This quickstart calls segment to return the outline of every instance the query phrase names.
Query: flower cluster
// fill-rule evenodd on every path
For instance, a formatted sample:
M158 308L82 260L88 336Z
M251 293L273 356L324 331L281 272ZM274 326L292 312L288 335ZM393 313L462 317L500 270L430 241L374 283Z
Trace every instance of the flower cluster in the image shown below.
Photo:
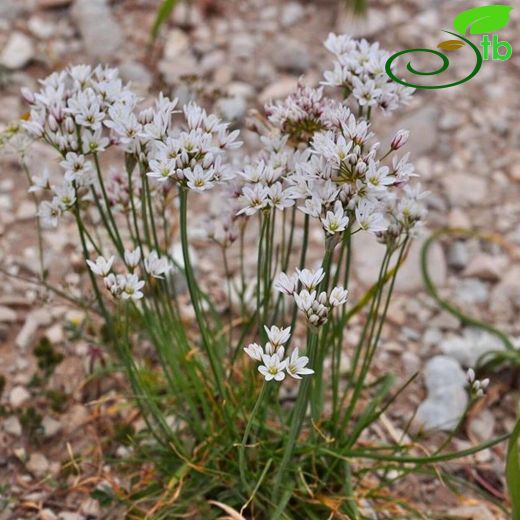
M466 379L468 383L470 388L470 392L473 398L478 398L483 396L491 380L488 378L481 380L476 379L476 375L474 369L468 368L466 375Z
M141 263L144 268L145 273L152 278L162 279L170 270L172 266L166 257L160 257L156 251L151 251L148 255L142 258L141 248L136 248L135 250L124 250L124 262L129 272L122 274L118 274L113 271L114 255L107 259L102 256L97 257L95 261L87 259L86 261L91 271L95 274L102 277L105 286L115 298L126 300L138 300L144 297L142 290L145 284L145 280L140 279L135 270Z
M295 348L289 357L285 357L285 345L291 337L291 327L281 328L274 326L270 328L264 326L266 332L269 340L263 348L254 342L243 349L249 357L264 364L259 365L258 370L264 377L266 381L276 380L281 382L285 377L285 373L296 379L301 379L301 375L309 375L315 372L306 366L309 361L308 357L299 355L299 349Z
M324 96L323 88L313 89L300 84L296 92L282 101L267 104L265 109L269 121L274 127L273 134L262 138L265 150L240 172L243 180L241 213L250 216L258 212L276 209L282 211L293 206L320 222L326 236L339 235L351 226L353 232L360 229L379 235L388 230L388 238L406 234L426 216L420 202L424 194L405 188L415 173L408 154L401 156L394 154L406 144L409 134L406 130L399 130L391 141L389 149L382 153L371 129L369 114L362 112L357 118L347 105L347 99L340 101ZM388 111L395 108L399 102L406 101L412 89L403 90L378 69L377 65L385 61L387 54L375 45L371 46L365 41L355 41L343 36L330 35L326 45L344 64L340 66L349 72L350 92L354 89L354 96L361 108L373 105L365 95L356 96L360 81L367 83L370 91L377 91L377 103ZM330 85L347 87L346 82L325 82Z
M402 104L408 103L411 95L415 89L403 86L391 80L385 72L385 64L390 55L387 51L380 49L378 43L370 44L365 40L355 40L346 35L337 35L330 33L324 45L336 58L333 69L324 73L324 85L342 87L353 95L361 107L379 107L386 112L394 111Z
M203 191L234 176L224 156L227 151L239 147L238 131L229 132L227 125L192 102L183 108L184 126L173 125L177 102L160 94L153 106L139 110L137 106L140 100L119 77L117 69L99 66L94 69L87 65L78 65L52 74L41 82L41 89L34 93L24 88L22 94L30 105L30 117L21 124L29 134L50 144L62 157L60 164L64 170L63 185L56 187L42 186L52 191L52 200L42 202L39 213L45 225L57 226L60 216L88 192L84 188L100 191L101 176L98 155L111 146L117 146L136 159L130 170L139 162L138 174L147 173L150 178L167 183L176 182L192 190ZM129 209L129 188L120 175L107 191L111 199L103 201L119 209ZM140 189L140 182L131 190ZM157 184L150 189L158 189Z
M292 296L297 306L305 315L309 323L314 326L318 327L326 323L331 310L335 307L343 305L347 302L348 294L347 290L339 286L333 288L330 293L323 291L319 292L319 287L325 276L324 269L320 268L314 271L308 269L298 270L290 276L282 272L276 278L274 282L274 288L284 294Z

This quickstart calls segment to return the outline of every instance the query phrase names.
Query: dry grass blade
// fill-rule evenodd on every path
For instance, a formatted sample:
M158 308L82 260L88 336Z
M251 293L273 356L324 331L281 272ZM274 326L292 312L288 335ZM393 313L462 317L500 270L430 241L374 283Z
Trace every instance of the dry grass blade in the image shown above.
M208 503L217 507L218 507L228 514L230 516L224 517L223 518L223 519L232 520L245 520L247 519L243 516L233 508L227 505L217 501L210 500Z

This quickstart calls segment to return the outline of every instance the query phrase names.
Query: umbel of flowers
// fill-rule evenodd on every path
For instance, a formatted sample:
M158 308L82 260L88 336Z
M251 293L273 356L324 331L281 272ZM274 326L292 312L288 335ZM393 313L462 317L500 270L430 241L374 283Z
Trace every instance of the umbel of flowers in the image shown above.
M352 466L358 443L382 413L382 406L392 387L389 373L367 387L366 382L377 349L397 273L412 237L424 219L423 192L410 182L416 174L407 154L401 154L409 133L401 129L384 149L372 130L371 119L377 112L390 113L408 101L413 91L390 81L383 69L388 54L374 44L331 34L325 44L334 57L333 69L325 73L322 87L312 88L302 83L288 99L267 104L260 137L262 148L253 157L237 157L239 132L193 102L180 107L161 93L152 103L138 98L111 67L73 66L42 80L39 92L22 92L30 107L30 117L21 124L29 134L54 148L63 174L57 183L44 172L36 172L30 190L40 198L39 216L44 226L57 227L64 218L74 219L92 290L84 301L106 324L107 342L124 370L152 437L164 461L156 460L176 499L166 498L171 516L184 515L196 506L200 517L207 516L208 499L244 510L256 518L311 518L324 517L323 506L307 498L342 493L338 511L358 519L357 484L368 469L361 463ZM222 210L207 233L222 251L228 304L223 315L193 268L189 243L188 198L194 192L217 191ZM358 303L348 300L354 234L371 232L386 248L377 281ZM150 379L140 346L143 338L153 346L159 377ZM344 343L351 316L361 312L363 329L354 345ZM295 401L287 409L280 394L280 383L297 385ZM246 261L245 238L258 235L256 262ZM188 313L174 273L183 272L192 309ZM321 265L309 265L308 249L322 250ZM406 448L396 444L376 453L396 457ZM342 378L344 351L352 358L347 379ZM238 246L240 254L236 265L230 265L228 252ZM311 228L321 232L322 245L310 239ZM360 398L365 400L365 412L359 415ZM111 162L105 153L113 149Z

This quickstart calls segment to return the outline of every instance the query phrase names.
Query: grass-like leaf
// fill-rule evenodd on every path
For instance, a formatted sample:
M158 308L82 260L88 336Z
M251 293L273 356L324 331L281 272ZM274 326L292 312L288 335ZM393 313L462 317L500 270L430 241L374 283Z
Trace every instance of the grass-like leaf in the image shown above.
M178 1L179 0L164 0L158 10L152 27L151 34L152 41L155 41L159 33L161 26L167 21L171 14Z
M506 479L509 490L512 506L512 520L520 520L520 451L518 443L520 436L520 417L516 424L509 441L507 454L506 467Z

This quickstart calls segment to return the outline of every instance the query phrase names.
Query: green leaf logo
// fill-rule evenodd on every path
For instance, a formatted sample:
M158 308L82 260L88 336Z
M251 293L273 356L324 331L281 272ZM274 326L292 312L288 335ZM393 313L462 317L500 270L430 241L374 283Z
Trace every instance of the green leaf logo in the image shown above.
M507 25L509 18L509 14L513 7L505 5L488 5L474 8L461 12L454 18L453 23L454 28L461 34L465 34L469 31L470 34L481 34L495 32Z

